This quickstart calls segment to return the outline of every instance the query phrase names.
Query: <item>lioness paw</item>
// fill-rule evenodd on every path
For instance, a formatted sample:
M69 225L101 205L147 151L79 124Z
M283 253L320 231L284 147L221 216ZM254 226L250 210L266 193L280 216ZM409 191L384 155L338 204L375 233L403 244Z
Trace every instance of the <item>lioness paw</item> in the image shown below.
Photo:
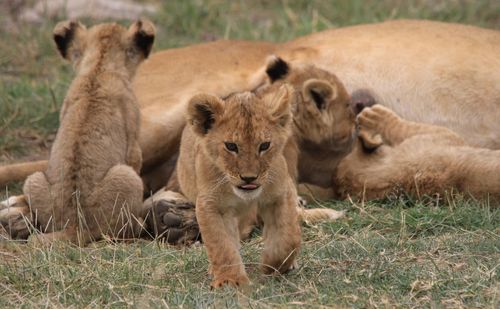
M235 288L243 288L249 284L250 282L247 276L230 277L223 276L218 278L214 279L211 284L211 289L215 289L220 288L224 286L229 286Z
M199 228L196 218L194 204L172 200L159 200L154 203L147 216L147 229L154 237L158 237L173 245L189 245L201 239Z

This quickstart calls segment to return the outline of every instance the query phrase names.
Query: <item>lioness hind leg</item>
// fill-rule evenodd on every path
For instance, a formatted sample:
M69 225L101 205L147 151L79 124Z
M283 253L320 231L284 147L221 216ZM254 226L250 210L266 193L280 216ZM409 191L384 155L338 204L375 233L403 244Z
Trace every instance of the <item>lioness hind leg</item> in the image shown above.
M276 272L283 273L291 269L295 264L295 259L300 248L301 240L301 233L296 203L297 199L295 194L290 194L276 205L265 205L259 206L259 215L262 219L264 224L263 234L264 240L264 249L262 255L262 269L264 273L271 274Z
M129 166L125 165L116 165L110 169L104 178L94 191L91 199L88 204L90 207L82 209L84 216L79 223L81 232L89 234L91 238L98 239L103 235L109 236L117 239L121 238L125 239L139 237L143 227L143 224L141 216L143 211L142 199L143 193L143 187L141 179L137 173Z

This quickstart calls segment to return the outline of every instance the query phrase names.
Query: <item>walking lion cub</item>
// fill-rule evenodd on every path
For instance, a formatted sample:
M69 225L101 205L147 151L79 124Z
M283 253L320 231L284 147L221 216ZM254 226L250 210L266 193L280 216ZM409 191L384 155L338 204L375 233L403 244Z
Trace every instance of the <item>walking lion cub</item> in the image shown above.
M188 124L183 133L177 169L179 183L182 191L190 201L196 201L196 215L210 261L213 278L212 287L219 287L225 284L235 286L246 285L249 281L239 253L240 241L238 221L257 207L257 212L264 224L263 236L264 240L264 249L262 259L264 273L285 272L291 268L298 253L301 241L301 233L297 210L297 194L293 180L289 175L283 150L292 133L291 126L292 119L291 104L293 90L285 84L278 92L261 98L250 92L234 94L223 100L211 95L202 94L193 97L188 104Z
M142 158L138 142L140 117L137 101L132 90L131 81L139 64L149 55L155 36L154 26L149 21L136 21L128 29L116 24L101 24L88 29L78 22L67 21L57 24L54 30L54 40L61 55L72 63L76 71L76 75L68 91L60 113L60 126L54 143L52 147L47 170L30 175L24 185L23 190L31 211L44 234L33 236L40 241L66 240L76 244L83 245L104 235L115 237L131 237L137 234L141 227L140 220L142 205L143 186L139 174Z

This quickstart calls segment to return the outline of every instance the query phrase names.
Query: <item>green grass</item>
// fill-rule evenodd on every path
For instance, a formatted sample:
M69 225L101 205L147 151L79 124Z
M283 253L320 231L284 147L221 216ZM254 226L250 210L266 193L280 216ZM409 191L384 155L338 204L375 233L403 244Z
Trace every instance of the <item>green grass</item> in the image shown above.
M48 250L35 249L23 244L8 243L2 251L0 306L20 305L35 306L49 305L106 306L177 306L196 307L235 305L259 307L294 305L302 307L345 305L360 307L385 306L439 306L496 307L500 304L498 267L500 254L500 211L488 209L481 205L465 203L457 207L436 207L419 204L410 208L394 205L389 207L385 204L354 205L339 203L328 205L349 210L348 218L335 223L304 227L304 244L299 260L299 269L281 277L265 277L258 270L262 240L259 234L243 245L242 254L253 283L249 290L240 293L229 288L218 291L210 291L207 258L202 246L196 245L190 248L177 249L155 242L142 241L130 244L101 242L83 249L65 245Z
M130 244L101 242L83 249L63 245L47 250L36 249L25 244L5 241L0 243L0 306L142 307L147 306L221 307L234 305L256 307L315 307L322 306L387 307L500 307L500 210L459 198L450 205L439 206L406 198L366 204L332 203L328 207L348 210L347 218L332 224L303 227L304 243L299 260L300 268L282 277L266 277L258 272L259 255L262 245L259 234L243 245L242 252L253 284L251 289L243 293L232 290L210 291L206 255L201 245L179 250L156 242L139 241ZM464 23L500 29L500 4L496 1L407 1L393 0L375 1L347 0L325 1L167 1L152 19L159 29L156 50L221 38L283 41L327 28L399 18L423 18ZM18 33L9 33L0 28L0 163L46 156L58 124L58 109L72 77L71 67L59 58L51 41L51 31L56 21L48 20L42 26L22 25ZM20 184L11 184L8 191L0 190L0 198L20 192Z

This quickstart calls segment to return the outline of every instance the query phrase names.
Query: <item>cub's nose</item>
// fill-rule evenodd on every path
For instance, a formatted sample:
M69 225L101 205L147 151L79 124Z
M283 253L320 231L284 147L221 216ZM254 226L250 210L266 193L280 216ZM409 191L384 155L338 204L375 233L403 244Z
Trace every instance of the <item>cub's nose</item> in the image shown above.
M258 178L257 177L257 176L240 175L240 179L241 179L247 183L251 183Z

